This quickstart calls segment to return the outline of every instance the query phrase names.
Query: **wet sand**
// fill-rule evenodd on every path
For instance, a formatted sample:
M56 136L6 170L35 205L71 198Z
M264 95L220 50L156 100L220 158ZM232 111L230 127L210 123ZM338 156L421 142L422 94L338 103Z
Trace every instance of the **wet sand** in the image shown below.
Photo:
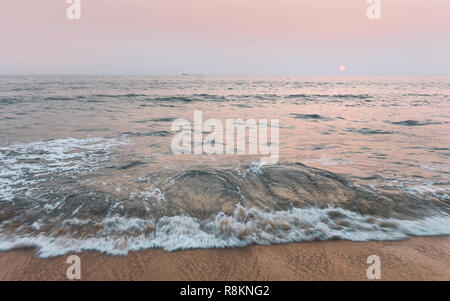
M221 280L225 281L240 280L367 280L366 273L368 265L366 261L369 255L378 255L381 259L381 280L450 280L450 237L419 237L403 241L389 242L360 242L334 241L265 246L250 246L246 248L194 250L171 252L155 249L131 253L127 256L111 256L93 252L80 253L82 280ZM0 280L66 280L67 256L45 259L38 258L33 249L21 249L0 253Z

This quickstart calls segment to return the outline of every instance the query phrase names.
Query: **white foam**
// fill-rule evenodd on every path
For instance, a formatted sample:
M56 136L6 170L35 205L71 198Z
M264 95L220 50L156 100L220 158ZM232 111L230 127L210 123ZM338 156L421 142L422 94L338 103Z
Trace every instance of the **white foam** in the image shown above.
M94 170L99 167L99 163L108 161L111 155L112 148L125 142L114 139L96 138L74 139L76 138L66 138L55 140L13 144L5 147L0 147L0 200L7 201L11 201L17 193L29 190L32 185L41 182L48 182L54 176L58 174L70 174Z
M162 248L169 251L184 249L207 248L241 247L251 244L268 244L297 242L319 240L339 239L357 241L380 240L398 240L413 236L450 235L450 217L446 215L433 216L418 220L408 220L372 218L369 223L368 217L340 208L329 208L321 209L315 208L301 209L297 208L285 211L274 211L270 212L260 209L252 208L248 209L238 206L231 215L220 213L208 220L202 221L186 216L165 217L155 221L136 218L112 217L104 219L101 223L102 227L94 237L89 237L84 239L64 237L53 238L44 235L7 237L3 234L0 235L0 250L7 250L19 247L30 246L36 247L38 255L42 257L49 257L61 255L70 252L81 252L89 250L93 250L114 255L125 255L131 251L153 248ZM72 220L72 224L85 225L91 221Z
M253 174L258 175L262 173L265 165L271 165L264 161L265 160L261 160L258 162L252 162L248 167L244 169L238 168L233 171L238 175L243 178L246 178L249 174Z
M394 187L399 190L418 195L431 195L439 199L449 200L450 198L449 194L450 190L448 185L436 185L435 181L424 179L409 179L398 177L395 179L381 182L379 185L386 186Z

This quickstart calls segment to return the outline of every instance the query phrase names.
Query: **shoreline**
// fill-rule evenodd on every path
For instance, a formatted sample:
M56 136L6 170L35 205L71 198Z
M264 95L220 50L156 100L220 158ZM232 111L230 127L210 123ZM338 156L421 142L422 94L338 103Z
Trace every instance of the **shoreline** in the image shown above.
M378 241L362 242L340 241L307 242L265 246L254 245L241 248L219 249L202 249L168 252L161 249L151 249L129 253L127 256L115 256L92 252L77 254L81 259L81 280L105 280L196 281L244 281L249 280L258 281L339 280L367 280L366 272L369 265L365 262L370 255L378 255L381 260L381 280L450 280L450 236L437 236L433 237L416 237L401 241ZM69 254L52 258L37 258L35 249L28 248L0 252L0 281L23 280L49 280L62 281L66 280L66 269L71 266L65 262Z

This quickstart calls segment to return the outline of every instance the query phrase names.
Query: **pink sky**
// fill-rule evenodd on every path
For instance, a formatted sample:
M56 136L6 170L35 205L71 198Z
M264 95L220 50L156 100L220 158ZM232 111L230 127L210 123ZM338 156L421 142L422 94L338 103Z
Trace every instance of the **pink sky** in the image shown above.
M78 21L68 21L65 12L68 6L64 0L1 0L0 5L0 35L1 39L0 74L25 73L164 74L193 73L222 74L336 74L341 64L347 66L347 74L450 74L450 0L382 0L382 16L380 21L369 21L366 17L367 3L363 0L82 0L82 18Z

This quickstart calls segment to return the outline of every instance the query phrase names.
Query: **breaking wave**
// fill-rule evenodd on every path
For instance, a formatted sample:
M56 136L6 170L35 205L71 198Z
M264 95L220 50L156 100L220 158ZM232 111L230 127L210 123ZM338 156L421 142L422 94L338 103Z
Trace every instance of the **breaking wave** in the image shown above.
M149 248L163 248L169 251L182 249L239 247L251 244L272 244L337 239L358 241L377 240L395 240L416 235L450 235L450 198L446 191L405 191L398 189L383 191L352 182L345 177L320 169L312 168L299 163L286 163L274 165L253 164L242 166L213 167L204 165L181 167L177 169L165 169L139 177L125 189L117 186L112 189L100 188L90 181L96 174L113 173L116 169L121 177L124 171L146 169L146 161L135 160L126 164L114 163L115 149L126 142L120 139L104 138L91 138L81 139L67 138L23 144L15 144L0 148L0 250L35 246L40 257L49 257L74 252L93 250L115 255L123 255L129 252Z
M238 205L231 215L220 213L209 219L203 221L187 216L164 217L157 221L134 218L115 217L107 218L93 226L98 229L97 236L75 237L63 236L53 237L42 234L35 236L8 237L4 234L0 235L0 250L6 250L25 247L36 247L39 257L51 257L73 252L98 251L113 255L125 255L129 252L152 248L162 248L168 251L184 249L241 247L253 244L273 244L336 239L357 241L380 240L399 240L409 236L430 235L449 235L450 216L446 215L430 217L419 220L407 220L374 218L343 209L330 207L325 209L313 208L304 209L296 208L289 210L271 212L256 208L245 208ZM83 221L76 220L67 222L76 225L93 223L88 220Z

